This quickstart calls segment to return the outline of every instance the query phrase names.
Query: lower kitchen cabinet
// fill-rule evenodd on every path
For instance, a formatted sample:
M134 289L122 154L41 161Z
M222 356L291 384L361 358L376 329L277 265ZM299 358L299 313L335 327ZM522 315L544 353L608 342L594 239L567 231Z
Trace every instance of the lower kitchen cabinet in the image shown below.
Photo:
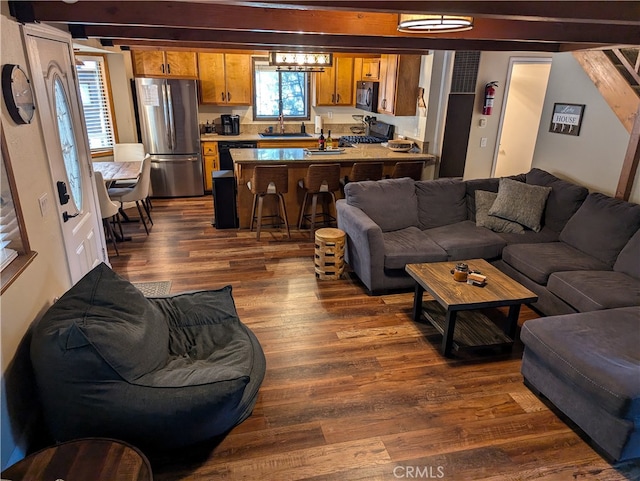
M218 147L218 143L214 141L204 141L202 143L203 167L205 192L212 192L212 172L215 171L220 170Z

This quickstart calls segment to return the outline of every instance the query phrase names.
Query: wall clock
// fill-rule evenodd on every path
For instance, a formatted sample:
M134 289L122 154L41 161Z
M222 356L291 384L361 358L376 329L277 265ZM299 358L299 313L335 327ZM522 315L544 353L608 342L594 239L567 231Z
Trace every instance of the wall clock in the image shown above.
M18 65L6 64L2 70L2 90L6 106L12 119L19 124L27 124L31 122L35 111L34 96L31 84L24 71Z

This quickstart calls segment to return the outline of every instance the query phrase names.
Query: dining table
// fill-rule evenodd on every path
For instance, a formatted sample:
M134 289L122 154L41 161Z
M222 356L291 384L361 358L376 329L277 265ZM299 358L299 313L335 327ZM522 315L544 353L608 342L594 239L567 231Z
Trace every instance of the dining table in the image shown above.
M101 173L104 180L108 185L114 182L128 180L137 180L141 172L142 161L128 161L118 162L109 161L105 162L93 162L93 170Z

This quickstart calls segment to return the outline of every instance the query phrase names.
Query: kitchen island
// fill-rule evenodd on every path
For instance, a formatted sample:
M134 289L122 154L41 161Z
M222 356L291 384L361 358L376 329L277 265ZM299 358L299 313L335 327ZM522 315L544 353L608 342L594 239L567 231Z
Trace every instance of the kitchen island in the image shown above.
M401 152L395 152L378 144L358 144L354 147L346 147L335 153L310 154L305 148L268 148L246 149L231 149L230 151L234 164L234 171L238 189L237 204L240 228L249 228L253 197L246 184L251 179L255 165L268 165L283 164L288 166L288 192L284 195L286 207L290 225L295 225L305 192L298 186L298 182L305 177L309 165L321 163L340 163L342 177L349 175L352 165L356 162L384 162L384 175L391 175L395 164L400 161L425 161L425 178L433 178L433 168L428 167L435 165L436 159L432 154ZM265 199L265 209L275 208L275 203L267 202L274 199ZM336 197L341 198L341 193L336 191Z

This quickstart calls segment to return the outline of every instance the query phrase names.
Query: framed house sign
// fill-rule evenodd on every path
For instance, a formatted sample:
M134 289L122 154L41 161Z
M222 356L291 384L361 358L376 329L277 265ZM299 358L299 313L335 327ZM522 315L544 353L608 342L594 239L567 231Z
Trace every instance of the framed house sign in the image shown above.
M581 124L585 106L581 104L576 104L554 103L553 112L549 131L551 132L569 135L578 136L580 131Z

